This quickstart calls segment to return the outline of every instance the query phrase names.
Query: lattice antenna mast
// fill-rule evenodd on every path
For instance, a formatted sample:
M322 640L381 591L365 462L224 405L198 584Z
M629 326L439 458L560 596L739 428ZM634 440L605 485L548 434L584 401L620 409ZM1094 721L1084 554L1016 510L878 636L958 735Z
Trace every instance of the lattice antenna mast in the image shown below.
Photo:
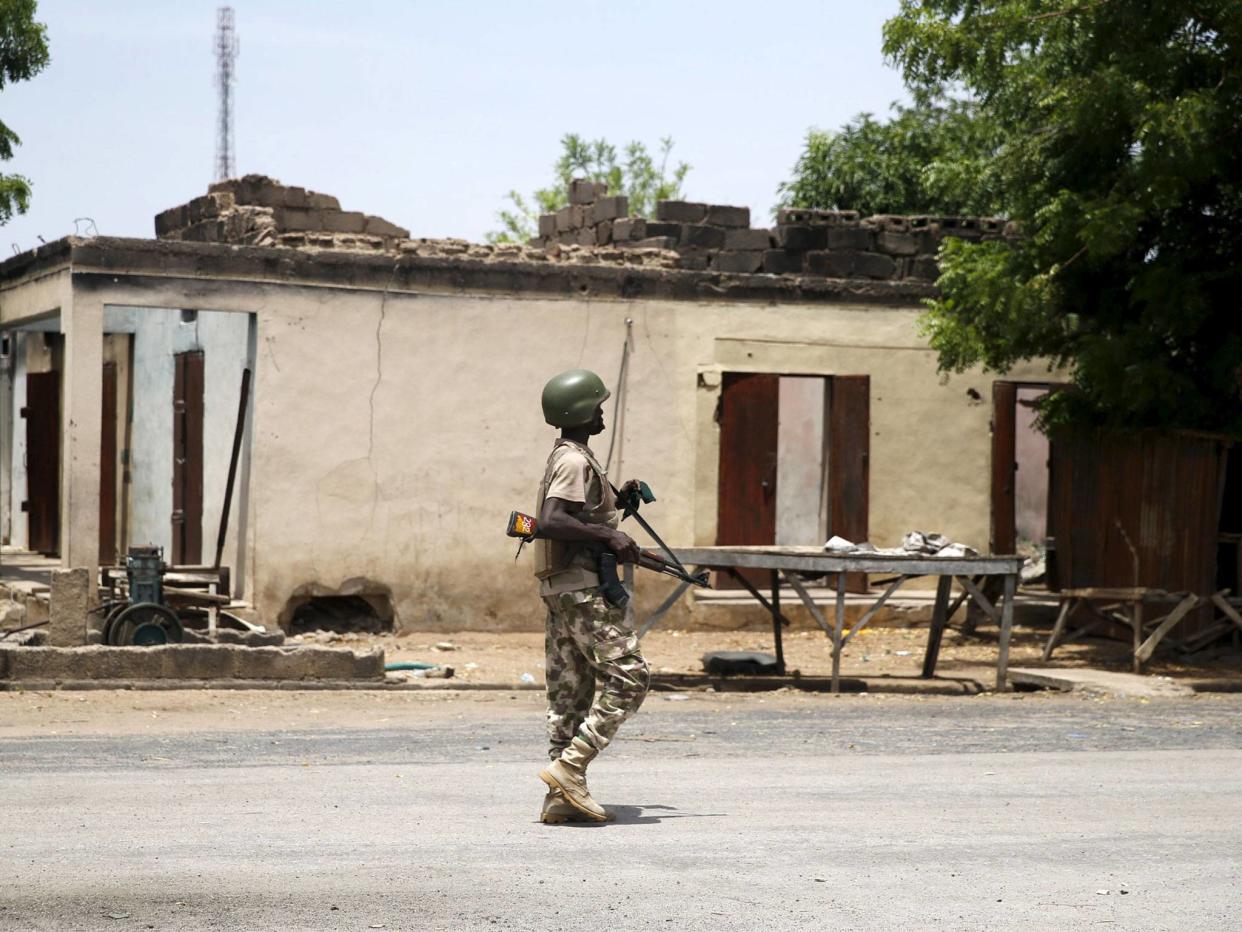
M233 177L235 173L233 119L233 88L236 78L235 62L239 52L239 44L235 29L234 9L226 6L218 9L216 40L218 107L215 180L223 180Z

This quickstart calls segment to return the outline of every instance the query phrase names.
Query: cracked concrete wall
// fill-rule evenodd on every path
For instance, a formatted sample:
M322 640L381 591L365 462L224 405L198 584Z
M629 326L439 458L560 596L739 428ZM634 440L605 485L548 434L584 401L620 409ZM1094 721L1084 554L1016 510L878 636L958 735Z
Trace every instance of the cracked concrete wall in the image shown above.
M646 478L658 494L648 516L673 545L715 542L718 431L713 418L723 370L872 375L871 535L875 544L893 544L912 526L986 546L989 516L990 405L969 395L989 399L991 377L973 373L943 381L917 328L918 308L829 303L504 296L473 292L429 293L281 281L275 273L266 282L194 277L83 279L108 306L194 307L254 313L255 378L248 508L235 516L247 541L244 594L272 624L295 591L334 592L363 578L390 587L399 630L536 630L543 624L528 552L518 561L502 527L511 508L529 510L555 431L542 422L538 397L548 376L573 365L594 368L611 384L615 380L629 317L633 319L633 352L625 402L624 460L613 476ZM640 575L639 611L669 591L663 579ZM1035 364L1008 378L1047 378ZM610 437L605 432L595 446L606 454ZM230 425L237 399L227 402Z
M698 375L725 370L872 375L872 539L892 545L911 527L936 530L986 548L989 517L990 407L972 400L968 387L990 398L990 377L975 375L940 380L933 354L916 334L917 309L603 300L521 299L479 296L338 294L295 304L270 302L260 317L254 484L257 599L265 617L274 616L294 589L313 580L329 588L357 575L389 584L401 629L538 629L543 615L534 593L529 552L517 563L502 527L510 509L530 509L554 431L542 423L538 400L544 381L557 371L581 364L615 381L628 316L635 320L625 416L624 460L615 478L643 477L658 491L649 516L669 542L711 544L715 536L717 430L713 417L718 390ZM663 581L644 575L640 605L666 593ZM606 453L608 432L594 442Z

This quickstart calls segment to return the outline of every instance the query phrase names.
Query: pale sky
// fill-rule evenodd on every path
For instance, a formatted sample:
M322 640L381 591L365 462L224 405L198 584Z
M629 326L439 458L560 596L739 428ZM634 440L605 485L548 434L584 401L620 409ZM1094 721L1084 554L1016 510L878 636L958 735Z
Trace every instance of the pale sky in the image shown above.
M842 0L554 2L450 2L234 0L240 45L235 120L237 173L257 172L340 197L343 208L377 214L411 229L414 236L484 238L509 188L527 193L550 182L560 136L569 131L622 144L637 138L654 147L665 134L676 140L675 156L692 164L684 189L689 199L750 206L754 224L767 223L780 181L787 179L808 127L835 128L862 110L880 114L904 94L898 74L881 60L881 26L899 0ZM23 139L14 159L0 170L25 174L35 187L30 211L0 231L5 255L75 232L74 218L91 217L101 235L152 237L154 214L204 193L214 173L216 101L213 43L217 2L204 0L41 0L37 17L48 25L52 63L36 78L0 91L0 117Z

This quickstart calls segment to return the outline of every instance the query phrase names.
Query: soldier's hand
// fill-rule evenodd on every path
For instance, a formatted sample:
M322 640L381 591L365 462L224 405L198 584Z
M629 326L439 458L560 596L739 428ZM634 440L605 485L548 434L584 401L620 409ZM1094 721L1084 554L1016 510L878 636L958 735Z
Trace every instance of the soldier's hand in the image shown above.
M640 556L640 549L638 544L628 535L620 531L615 531L609 543L609 547L616 553L619 563L638 563Z
M631 479L624 483L618 491L616 502L616 507L624 508L628 500L637 496L640 484L639 480L635 479Z

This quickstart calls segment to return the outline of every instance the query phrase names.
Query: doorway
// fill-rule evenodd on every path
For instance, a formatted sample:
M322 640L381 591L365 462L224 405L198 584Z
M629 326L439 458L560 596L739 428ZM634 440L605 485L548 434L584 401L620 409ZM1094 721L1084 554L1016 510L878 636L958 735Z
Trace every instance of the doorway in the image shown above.
M1051 383L993 382L991 553L1040 556L1046 544L1050 458L1049 439L1035 425L1037 403L1058 387Z
M724 373L717 414L720 431L720 449L716 543L723 546L820 546L834 534L857 543L867 540L869 501L869 375L813 375L769 373ZM848 591L866 591L865 574L851 574L847 581Z
M182 565L194 565L202 562L204 379L204 354L201 350L175 354L173 405L173 454L172 563Z
M26 422L26 470L27 492L23 507L27 514L27 549L49 556L59 556L60 502L61 380L59 370L28 372L26 376L26 403L19 413Z

